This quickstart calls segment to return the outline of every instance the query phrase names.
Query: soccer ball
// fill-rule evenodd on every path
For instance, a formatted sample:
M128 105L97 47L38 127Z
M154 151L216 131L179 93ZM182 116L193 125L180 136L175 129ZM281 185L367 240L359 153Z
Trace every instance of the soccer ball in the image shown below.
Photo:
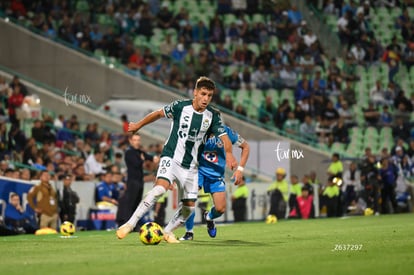
M64 236L71 236L76 232L76 228L75 227L71 222L67 221L64 221L60 227L60 233Z
M374 213L373 209L369 208L366 208L364 211L364 215L366 216L370 216L374 214Z
M273 224L277 223L277 217L274 215L268 215L265 222L267 223L265 224Z
M139 233L140 239L143 244L148 245L156 245L160 243L163 238L163 231L160 225L154 222L148 222L141 226Z

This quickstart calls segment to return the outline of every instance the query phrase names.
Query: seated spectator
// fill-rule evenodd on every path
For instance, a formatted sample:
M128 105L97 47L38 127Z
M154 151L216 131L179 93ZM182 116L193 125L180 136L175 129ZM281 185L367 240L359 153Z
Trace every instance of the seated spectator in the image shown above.
M298 119L296 119L295 114L292 110L288 114L287 119L284 123L283 126L283 130L287 133L293 135L298 134L299 132L299 127L300 123Z
M414 163L414 139L411 139L409 143L409 146L407 150L407 154L413 161L413 165Z
M309 80L306 79L302 79L301 84L300 86L299 84L295 92L295 101L300 101L304 99L305 98L309 98L311 95L311 88L309 85Z
M224 86L230 89L235 90L239 90L241 87L241 80L239 77L239 72L236 70L234 70L231 75L224 78Z
M413 110L413 105L409 99L408 99L403 90L400 90L396 95L394 99L394 108L397 109L398 109L400 104L403 104L404 106L404 110L406 110L408 112L412 112Z
M311 50L305 50L304 55L302 55L299 59L299 65L303 73L310 75L312 74L316 64L315 65L315 61L311 53Z
M272 100L271 96L266 96L265 100L262 104L259 109L259 121L263 123L273 122L273 117L276 111L276 110L272 101Z
M225 108L230 109L228 110L233 110L233 101L230 95L226 94L223 100L223 101L219 104Z
M104 154L103 152L99 150L95 150L94 154L90 154L86 160L84 166L86 175L87 174L93 174L95 175L100 174L105 172L103 160L104 160Z
M252 81L256 86L256 88L261 89L266 89L270 88L272 84L270 80L270 76L268 71L266 70L264 65L262 63L258 68L252 75Z
M331 74L332 75L328 75L328 78L326 91L326 95L331 97L335 97L341 94L342 79L341 77L337 77Z
M288 36L291 32L291 31L294 27L291 21L288 16L288 12L287 11L283 11L281 15L282 16L277 16L275 22L276 32L276 36L281 40L286 41L288 37Z
M105 171L101 176L102 181L101 182L101 183L97 185L96 190L96 198L95 198L97 206L114 206L118 205L119 193L118 185L115 185L112 181L112 177L113 179L112 173L109 171Z
M248 66L245 66L243 70L243 71L240 72L239 76L242 82L242 87L245 88L250 87L252 83L252 77L250 69Z
M374 105L372 102L369 102L368 108L363 109L364 118L367 125L370 126L375 126L377 125L379 120L380 114L378 110Z
M227 65L231 64L231 56L228 50L225 48L223 43L218 43L215 51L214 56L217 62L221 65Z
M356 74L356 63L358 63L358 61L355 57L351 56L350 57L349 53L345 59L345 62L342 69L341 76L345 81L357 81L361 78Z
M174 18L172 17L174 17L173 13L169 10L169 6L168 2L163 2L161 6L161 10L158 12L157 17L157 24L159 28L166 29L171 28L173 24Z
M6 207L4 221L8 229L18 234L32 234L36 231L37 227L37 222L33 216L25 212L23 208L20 203L20 199L19 195L15 193L11 193L9 197L9 202Z
M294 111L295 117L295 118L299 120L299 121L301 124L304 120L306 113L302 108L302 106L298 101L295 105L295 107L293 111Z
M210 36L210 42L215 43L224 43L225 41L225 32L222 21L221 21L220 17L216 16L210 21L210 28L209 26Z
M321 77L321 71L322 70L318 69L315 71L315 75L313 79L311 81L310 79L312 89L314 89L315 85L315 83L318 83L318 86L321 91L325 91L327 86L327 84L326 80Z
M202 20L199 20L198 24L193 27L192 30L192 41L198 43L203 43L208 41L209 39L209 31L205 24Z
M414 43L412 43L411 40L411 39L406 41L406 46L404 50L403 58L403 62L406 67L408 72L410 72L411 68L414 64Z
M310 115L306 115L303 123L300 125L299 130L300 132L307 140L312 142L316 140L316 135L315 126L312 118Z
M408 123L404 123L404 120L401 118L397 118L396 121L396 123L392 130L393 137L396 139L409 140L410 136L410 127L406 124Z
M350 127L355 126L354 114L353 114L352 110L348 107L348 103L346 101L342 101L341 103L341 107L338 110L339 118L343 120L346 127Z
M406 105L404 103L400 103L397 108L398 109L394 110L393 118L396 122L398 119L402 119L404 123L410 124L411 113L406 109Z
M384 105L385 103L385 99L384 97L385 91L380 80L377 80L374 87L371 89L369 95L370 99L375 105L376 106Z
M185 48L183 43L178 43L176 47L171 53L171 57L174 61L179 62L183 62L185 57L187 54L187 50Z
M329 142L329 138L332 132L332 129L330 125L326 119L320 116L318 116L317 121L315 127L315 132L317 136L320 143L327 143Z
M294 69L291 65L286 65L280 72L279 76L281 80L282 83L285 87L294 88L296 87L297 75L296 71Z
M315 214L313 200L313 195L311 194L308 186L304 186L302 187L301 188L301 194L296 197L296 200L295 205L291 210L289 214L289 218L295 218L304 219L315 218Z
M386 104L385 106L384 104L383 109L380 115L379 121L379 125L383 127L391 127L393 122L393 118L391 112L390 114L389 108Z
M322 112L322 115L328 125L331 126L336 123L339 118L339 114L337 110L335 109L332 101L328 101L326 105L326 106Z
M345 125L344 120L345 119L340 118L337 123L332 129L333 142L338 142L347 144L350 140L348 132L348 127Z
M247 116L247 112L244 106L240 104L238 104L235 109L235 112L240 115L245 116Z
M344 99L350 107L356 104L356 96L355 89L353 88L351 80L347 80L345 83L345 89L342 90L341 95L342 95Z
M274 117L275 126L280 129L282 129L286 120L287 120L288 114L291 110L290 104L288 100L286 99L284 99L280 105L279 105L275 114Z
M352 39L352 34L350 29L349 28L349 22L352 18L352 16L353 16L351 11L349 11L345 13L342 13L342 16L338 19L337 23L338 35L340 40L342 44L347 45Z
M15 151L19 153L23 151L26 145L26 137L24 133L17 124L12 124L8 134L8 150L11 151Z

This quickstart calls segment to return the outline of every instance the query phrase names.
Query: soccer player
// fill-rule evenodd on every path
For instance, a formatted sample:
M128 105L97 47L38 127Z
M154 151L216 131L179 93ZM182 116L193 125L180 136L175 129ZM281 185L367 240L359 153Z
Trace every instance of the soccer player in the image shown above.
M205 192L212 194L214 206L210 210L204 214L207 225L207 231L210 237L214 238L217 231L214 220L219 217L225 212L226 206L225 182L224 181L226 152L224 150L221 140L214 136L211 136L206 143L200 160L199 173L199 188L203 187ZM225 125L225 129L228 136L233 145L236 145L242 149L241 153L240 164L234 174L238 179L242 178L243 176L244 167L247 162L249 154L249 144L239 134L229 127ZM186 220L186 234L179 240L193 240L194 236L193 232L195 212Z
M175 181L178 185L180 198L182 202L173 217L164 229L164 239L169 243L179 243L172 232L186 221L195 208L198 190L198 156L202 149L205 138L212 134L221 139L226 152L226 164L232 170L237 167L237 162L232 153L232 146L221 119L220 113L216 110L209 106L215 90L215 82L206 77L201 77L196 81L193 100L175 101L159 110L152 112L136 123L129 123L129 132L136 132L144 126L164 117L172 119L171 131L162 151L154 187L149 191L140 203L130 219L117 230L116 234L119 239L125 238L133 229L141 217L151 209L156 201L165 193L169 186ZM235 179L235 184L239 184L241 180L236 171L234 175Z

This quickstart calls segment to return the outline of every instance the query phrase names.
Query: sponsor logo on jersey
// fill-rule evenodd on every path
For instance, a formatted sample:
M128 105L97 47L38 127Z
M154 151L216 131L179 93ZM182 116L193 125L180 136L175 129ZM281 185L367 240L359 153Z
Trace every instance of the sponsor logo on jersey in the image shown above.
M216 153L217 152L210 152L206 151L208 152L204 152L204 159L205 159L210 162L215 163L219 162L218 161L218 157Z

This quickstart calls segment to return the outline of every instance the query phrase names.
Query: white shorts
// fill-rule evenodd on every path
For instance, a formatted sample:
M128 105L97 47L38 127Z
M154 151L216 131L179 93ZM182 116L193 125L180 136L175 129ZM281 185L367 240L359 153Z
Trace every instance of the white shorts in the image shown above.
M157 173L157 179L166 179L171 185L174 181L177 185L179 190L179 200L196 200L198 195L198 168L184 168L181 166L170 157L162 157L159 162L159 165Z

